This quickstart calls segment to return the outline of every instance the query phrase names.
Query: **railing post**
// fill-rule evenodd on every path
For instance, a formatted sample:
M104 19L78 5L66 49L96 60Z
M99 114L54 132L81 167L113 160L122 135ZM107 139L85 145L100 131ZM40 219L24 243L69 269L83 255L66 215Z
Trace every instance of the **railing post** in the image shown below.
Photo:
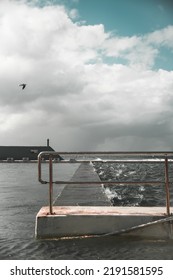
M52 157L53 156L49 155L49 211L51 216L53 214L52 205L53 189L53 174L52 161Z
M41 182L41 155L39 155L38 158L38 181Z
M170 199L169 184L169 176L168 163L168 159L166 155L165 160L165 180L166 196L166 203L167 215L170 216Z

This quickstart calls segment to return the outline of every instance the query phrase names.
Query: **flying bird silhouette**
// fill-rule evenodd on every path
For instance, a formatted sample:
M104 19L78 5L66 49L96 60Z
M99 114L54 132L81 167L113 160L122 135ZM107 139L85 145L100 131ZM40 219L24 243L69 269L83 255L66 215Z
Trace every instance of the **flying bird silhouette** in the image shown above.
M22 87L22 91L26 86L26 84L19 84L21 85L18 85Z

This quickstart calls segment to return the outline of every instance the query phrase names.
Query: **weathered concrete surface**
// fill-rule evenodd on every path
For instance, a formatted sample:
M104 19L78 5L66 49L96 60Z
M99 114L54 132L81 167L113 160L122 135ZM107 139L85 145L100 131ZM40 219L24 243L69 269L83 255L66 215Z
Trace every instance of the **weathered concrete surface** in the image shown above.
M63 206L61 205L67 206L71 205L72 206L76 205L77 206L83 205L88 206L111 206L111 203L105 193L104 189L101 184L99 185L93 185L85 183L87 184L83 185L77 185L73 184L65 186L61 194L56 200L54 204L55 205ZM76 171L71 180L72 181L92 182L96 181L100 181L100 179L96 172L95 172L93 167L92 164L86 163L82 163Z
M42 207L36 218L36 237L41 238L50 239L62 237L80 236L87 235L94 235L114 233L134 227L140 225L155 221L161 219L165 218L165 208L159 207L110 207L102 206L104 207L76 206L55 206L54 209L54 215L48 215L49 210L48 207ZM166 238L170 238L170 232L171 228L169 223L162 223L153 225L144 228L130 231L126 234L132 235L141 236L164 239Z
M135 229L127 230L126 233L122 233L122 235L135 236L137 236L143 238L150 238L163 240L168 239L173 239L173 216L172 219L169 221L164 221L164 219L162 220L147 224L142 224L142 225Z

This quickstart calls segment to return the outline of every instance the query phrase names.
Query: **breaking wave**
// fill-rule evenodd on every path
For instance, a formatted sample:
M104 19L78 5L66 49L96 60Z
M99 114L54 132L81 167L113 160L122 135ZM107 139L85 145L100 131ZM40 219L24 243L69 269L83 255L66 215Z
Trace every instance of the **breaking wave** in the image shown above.
M138 162L130 163L120 163L98 162L94 162L94 168L100 177L101 181L106 181L110 182L112 181L123 182L127 182L126 184L114 185L109 184L105 186L105 191L114 206L165 206L165 201L166 197L165 192L164 162L156 163L143 162L137 163ZM158 185L146 185L142 184L142 181L149 182L157 181L162 182ZM139 184L128 184L129 181L139 182ZM170 176L171 178L171 171ZM171 166L172 169L172 163Z

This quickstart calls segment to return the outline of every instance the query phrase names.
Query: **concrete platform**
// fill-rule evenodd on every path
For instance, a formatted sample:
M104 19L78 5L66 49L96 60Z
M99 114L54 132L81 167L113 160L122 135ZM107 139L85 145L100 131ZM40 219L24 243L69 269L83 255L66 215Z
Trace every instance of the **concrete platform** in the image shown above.
M104 216L112 215L117 216L115 215L136 216L153 216L162 217L160 218L166 217L166 208L164 207L135 207L115 206L111 207L103 206L54 206L53 208L53 212L54 212L53 216L57 215L61 216L68 215L85 215L83 216L90 215L106 215ZM38 216L52 216L50 215L49 214L49 210L48 206L43 206L38 213ZM173 208L170 209L173 211Z
M165 208L159 207L108 207L104 206L102 207L94 206L96 207L84 206L56 206L54 209L54 215L48 215L49 210L48 207L42 207L36 218L36 238L53 239L64 237L69 237L111 234L115 234L119 233L163 239L167 238L171 238L170 231L170 222L155 223L152 222L165 219ZM147 227L138 227L148 223L154 223L148 225Z

